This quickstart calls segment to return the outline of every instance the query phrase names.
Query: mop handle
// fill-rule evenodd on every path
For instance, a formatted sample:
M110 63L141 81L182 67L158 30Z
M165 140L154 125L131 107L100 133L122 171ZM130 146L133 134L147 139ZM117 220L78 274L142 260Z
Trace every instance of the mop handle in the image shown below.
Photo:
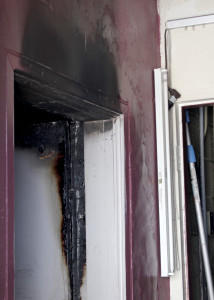
M189 130L189 124L190 120L188 110L186 110L186 137L187 141L188 157L189 169L190 167L191 180L192 188L194 199L196 213L198 225L200 238L202 253L206 278L208 290L209 300L214 300L214 296L212 278L210 265L209 260L208 252L205 235L204 230L202 215L200 201L200 197L197 178L196 172L195 165L196 160L193 145L192 147L191 142Z

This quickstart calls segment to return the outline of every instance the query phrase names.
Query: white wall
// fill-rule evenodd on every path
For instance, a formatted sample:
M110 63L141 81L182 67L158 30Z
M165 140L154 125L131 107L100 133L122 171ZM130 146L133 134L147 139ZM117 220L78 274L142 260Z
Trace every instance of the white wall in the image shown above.
M62 254L61 243L61 221L62 217L60 200L58 195L56 179L53 173L53 161L54 157L46 159L40 159L35 152L27 150L15 150L15 300L29 299L36 300L70 300L70 296L69 279L66 264Z
M171 79L170 82L171 87L175 88L181 95L180 101L214 98L214 86L213 82L214 74L214 24L207 24L193 27L183 28L169 30L168 35L169 70Z
M161 67L163 68L165 67L164 46L164 32L166 27L165 26L166 21L177 19L185 18L204 15L213 14L214 14L214 4L213 0L178 0L180 1L174 0L158 0L158 9L160 17L160 27L161 49Z

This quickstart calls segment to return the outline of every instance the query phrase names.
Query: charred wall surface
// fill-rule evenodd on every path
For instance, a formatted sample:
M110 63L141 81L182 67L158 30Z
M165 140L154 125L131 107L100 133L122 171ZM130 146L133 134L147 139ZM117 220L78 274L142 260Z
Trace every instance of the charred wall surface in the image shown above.
M59 5L59 1L52 1L48 1L49 5L45 5L40 1L31 1L28 10L22 43L22 54L27 57L48 67L75 80L89 88L93 88L103 93L107 96L111 96L105 104L107 108L114 97L114 101L110 104L115 110L119 110L117 75L113 57L109 50L108 42L102 36L98 30L93 39L88 38L76 27L74 13L74 4L70 1L64 1L63 5ZM23 66L26 66L26 61L22 61ZM99 98L95 103L100 104Z

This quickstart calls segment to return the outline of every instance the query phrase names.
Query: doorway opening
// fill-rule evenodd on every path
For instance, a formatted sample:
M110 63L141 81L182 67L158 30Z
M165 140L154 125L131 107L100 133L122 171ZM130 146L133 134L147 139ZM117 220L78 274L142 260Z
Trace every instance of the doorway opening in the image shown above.
M42 109L34 108L25 102L25 93L18 83L15 83L15 299L20 300L26 297L33 299L79 299L86 261L85 205L84 160L83 123L69 119L60 114L54 114Z
M214 173L214 122L214 112L213 105L205 107L195 107L188 109L190 121L189 123L189 130L191 139L191 143L195 152L196 162L195 164L199 187L204 230L208 248L209 260L213 282L214 276L214 217L214 187L213 183ZM189 169L186 151L184 151L185 173L185 191L187 230L188 261L189 271L189 289L190 299L208 299L208 294L203 259L196 213ZM185 139L183 144L186 145Z
M73 300L99 299L124 300L126 296L125 257L125 196L124 173L124 141L123 116L116 110L105 106L105 100L103 95L99 95L99 99L104 106L100 106L81 97L85 91L75 88L75 94L64 92L20 71L16 71L14 88L15 134L15 300L28 297L34 300L62 299ZM61 86L69 86L62 78L58 78Z

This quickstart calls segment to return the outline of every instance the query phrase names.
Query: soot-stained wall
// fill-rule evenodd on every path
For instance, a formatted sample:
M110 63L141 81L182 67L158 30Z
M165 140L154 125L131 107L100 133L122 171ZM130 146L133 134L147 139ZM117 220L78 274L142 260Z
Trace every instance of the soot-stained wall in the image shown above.
M23 69L29 71L23 63L21 54L58 72L113 97L118 96L115 105L116 109L119 105L125 116L126 162L127 213L126 218L127 296L127 300L150 299L169 299L169 282L160 278L159 243L157 201L155 135L153 69L160 66L159 49L159 35L157 7L156 0L90 0L0 0L0 93L1 97L0 106L0 171L1 175L0 186L0 234L1 238L0 251L0 264L2 270L0 276L0 291L2 299L13 299L13 168L13 69ZM14 57L18 58L18 63L14 64Z

